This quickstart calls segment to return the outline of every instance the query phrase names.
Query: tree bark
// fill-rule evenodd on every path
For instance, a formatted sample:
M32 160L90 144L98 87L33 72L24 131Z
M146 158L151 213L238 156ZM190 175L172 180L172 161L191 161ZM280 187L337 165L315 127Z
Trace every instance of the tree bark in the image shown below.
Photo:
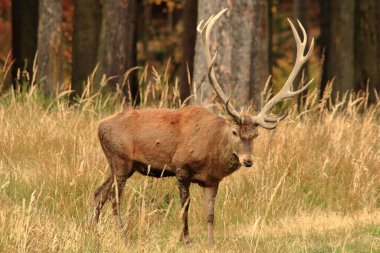
M268 23L267 0L258 0L252 1L248 0L232 1L225 2L200 0L198 3L198 23L203 19L208 19L210 15L215 14L224 8L228 7L229 9L218 21L213 30L210 43L212 52L219 48L215 69L216 75L223 89L227 96L231 95L236 101L236 105L245 105L253 99L255 104L259 104L257 90L260 90L266 79L269 73L268 62ZM207 79L207 69L203 53L201 47L201 39L198 34L197 39L194 69L194 80L196 85L200 85L197 96L209 101L213 97L214 93Z
M12 67L12 71L13 79L16 80L18 70L26 70L31 77L33 74L33 63L37 48L38 11L38 0L12 0L12 47L13 57L15 61Z
M310 7L310 0L294 0L293 4L294 14L295 18L299 20L302 24L306 31L308 31L309 25L310 11L309 13Z
M97 63L97 57L101 19L101 5L99 0L74 0L74 19L73 23L74 27L73 36L73 56L72 79L72 88L77 95L81 95L87 78L94 69Z
M254 16L252 36L251 59L250 78L250 94L249 98L253 100L254 104L257 109L260 109L261 101L261 94L264 88L265 82L270 72L269 67L269 35L268 4L268 0L254 0Z
M123 85L124 75L128 69L136 65L136 45L137 31L136 26L137 22L136 7L136 0L104 0L101 29L100 42L98 54L99 66L99 73L104 74L108 77L115 77L114 79L110 80L105 90L116 91L116 84ZM138 84L137 77L133 71L127 81L131 86L132 97L135 101L138 100ZM128 85L124 85L123 90L124 94L127 94L129 89Z
M299 20L303 26L307 34L309 34L309 24L310 12L309 14L310 6L310 0L294 0L293 5L295 19ZM301 73L303 72L306 79L308 76L308 62L306 62L303 67ZM296 86L300 83L302 75L298 75L294 83Z
M322 93L325 84L334 77L333 96L334 98L338 93L341 95L348 91L352 90L354 86L354 16L355 4L354 0L347 0L343 1L337 0L321 0L321 14L322 46L325 50L325 58L322 77Z
M328 54L327 53L328 49L327 47L329 43L330 29L331 18L330 5L330 1L328 0L319 0L320 10L320 14L319 18L320 22L320 39L321 53L320 57L322 60L322 69L320 85L320 92L319 97L322 98L324 92L328 81L329 81L329 78L327 73L328 71L326 58L328 58Z
M39 11L38 43L38 82L43 91L46 96L51 96L55 94L60 81L62 72L61 59L62 55L61 44L62 5L60 0L40 0Z
M274 65L273 45L273 15L272 10L273 4L273 0L268 0L268 62L269 74L272 75L272 69Z
M310 9L310 0L294 0L293 5L294 17L300 21L304 28L307 34L309 34L309 19L310 15L309 11ZM307 61L302 68L300 73L296 78L294 81L294 86L299 87L305 84L306 83L301 83L302 81L302 77L304 74L304 82L308 79L309 73L309 62ZM297 103L299 107L297 108L301 109L303 105L306 100L306 97L301 95L297 96ZM296 52L296 47L294 44L294 52Z
M188 74L192 79L193 71L194 60L195 50L195 45L197 33L196 29L197 23L197 12L198 0L186 0L185 5L183 11L183 16L184 28L182 36L182 52L183 52L180 72L181 84L181 97L182 101L186 99L190 94L190 90L191 84L188 79Z
M361 0L357 2L356 10L355 49L355 85L357 90L366 90L368 84L370 93L369 102L375 102L374 88L379 92L380 90L379 84L380 82L380 61L378 53L380 46L380 41L378 29L378 22L380 15L378 11L380 4L378 0Z

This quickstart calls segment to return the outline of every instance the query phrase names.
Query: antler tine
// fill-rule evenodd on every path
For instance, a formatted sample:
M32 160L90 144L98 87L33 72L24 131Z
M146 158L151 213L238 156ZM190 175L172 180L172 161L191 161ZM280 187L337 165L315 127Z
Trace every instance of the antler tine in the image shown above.
M288 19L291 29L293 33L297 48L296 58L294 66L287 80L281 90L271 99L263 107L258 115L252 117L252 121L257 124L267 129L272 129L276 127L278 123L286 117L287 113L281 116L268 115L275 105L279 102L286 99L296 96L306 90L310 86L314 79L310 80L305 86L298 90L294 91L291 90L294 81L296 77L300 71L305 62L309 59L312 53L314 45L314 37L311 42L310 47L306 55L304 55L307 42L307 35L305 30L301 23L297 20L298 23L303 34L303 40L301 40L299 34L290 19Z
M212 57L211 55L209 45L210 31L211 33L212 28L215 23L229 8L224 9L214 16L212 15L205 23L202 29L203 20L198 24L197 30L201 35L203 47L208 69L208 76L211 84L216 93L221 100L224 104L227 111L235 120L236 122L241 123L241 119L236 109L230 104L229 100L221 88L216 78L214 70L214 65L217 55L216 51Z

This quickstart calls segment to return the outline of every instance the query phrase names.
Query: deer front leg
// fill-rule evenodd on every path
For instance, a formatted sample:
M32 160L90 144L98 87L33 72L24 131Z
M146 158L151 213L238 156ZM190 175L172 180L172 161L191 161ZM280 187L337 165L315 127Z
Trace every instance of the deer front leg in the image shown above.
M181 201L181 215L183 223L182 232L181 231L180 241L189 242L189 238L188 219L188 213L190 202L190 196L189 192L190 182L187 178L177 177L179 186L180 197Z
M218 183L216 186L208 187L204 187L205 203L205 211L208 228L209 245L212 246L215 244L214 235L214 209L215 201L218 189Z

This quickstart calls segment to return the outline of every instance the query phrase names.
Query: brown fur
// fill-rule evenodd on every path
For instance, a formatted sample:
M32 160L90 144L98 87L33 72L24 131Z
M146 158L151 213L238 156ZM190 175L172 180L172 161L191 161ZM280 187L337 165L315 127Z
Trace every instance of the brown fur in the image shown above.
M134 110L118 113L101 121L99 125L99 137L101 145L110 165L111 175L95 192L95 199L94 222L98 221L101 208L109 198L112 202L114 213L119 225L122 226L119 208L121 194L127 179L136 171L149 176L161 177L170 176L176 176L178 180L182 205L184 209L183 218L184 226L182 230L182 239L188 239L188 224L187 220L189 203L189 186L192 181L205 188L206 212L210 242L213 243L213 229L214 203L219 183L222 179L235 171L244 163L250 168L252 161L252 141L257 135L256 125L252 124L248 119L240 125L225 119L199 106L189 106L181 109L148 109Z

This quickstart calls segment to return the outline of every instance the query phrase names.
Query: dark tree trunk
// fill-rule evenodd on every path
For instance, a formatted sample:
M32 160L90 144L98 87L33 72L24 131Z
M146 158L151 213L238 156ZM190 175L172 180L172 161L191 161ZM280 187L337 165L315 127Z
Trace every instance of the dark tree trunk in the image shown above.
M138 1L137 8L138 11L140 15L139 14L137 18L138 26L138 30L144 31L143 32L139 34L138 40L141 41L142 47L141 54L142 58L146 61L149 61L148 56L149 55L148 50L148 44L151 31L152 27L151 23L152 17L152 4L148 2L144 1Z
M377 50L377 57L378 61L377 63L378 69L380 72L380 44ZM376 84L374 85L377 87L375 87L379 95L380 93L380 79L379 82ZM379 40L380 40L380 25L377 25L377 32ZM378 3L377 10L378 15L380 12L380 3Z
M197 33L196 29L197 23L197 8L198 0L186 0L185 5L183 10L183 14L184 30L182 36L182 60L180 73L181 83L181 97L182 101L186 99L190 94L190 90L191 84L188 79L188 74L192 79L194 61L196 37Z
M329 43L330 27L331 20L330 1L328 0L319 0L320 10L320 18L319 16L320 24L320 28L321 32L320 38L321 54L320 56L323 61L320 85L320 92L319 96L322 97L328 81L329 81L327 64L327 60L328 54L327 55L328 49L327 47Z
M99 66L99 73L104 74L108 77L117 77L109 81L106 89L112 91L116 91L116 84L123 85L124 75L129 68L136 66L136 45L137 31L136 26L137 22L136 7L137 5L136 0L105 0L103 7L103 16L102 20L100 42L98 54ZM138 100L138 83L136 73L132 72L129 76L126 85L122 88L124 93L127 94L129 89L128 82L130 83L132 96L134 101Z
M309 34L309 27L310 11L309 13L310 7L310 1L308 0L294 0L293 4L294 14L295 18L299 20L302 24L305 29L306 33ZM307 61L302 69L302 70L306 78L307 76L308 78L308 63ZM293 84L298 85L301 80L301 75L299 75Z
M293 5L294 14L295 18L299 20L303 26L307 34L309 34L309 25L310 11L309 13L310 7L310 0L294 0ZM304 82L306 81L309 75L308 74L309 70L308 66L308 62L306 62L302 68L300 73L296 78L293 84L297 87L301 87L300 86L305 84L300 82L302 82L302 76L304 76ZM306 96L305 96L299 95L301 96L297 96L297 102L299 106L301 109L306 99ZM294 52L296 49L295 44L294 46Z
M74 12L74 16L73 47L73 56L72 79L72 88L77 95L81 95L83 91L84 85L87 78L94 69L97 63L97 57L101 19L101 6L99 0L74 0L75 9Z
M272 75L272 69L274 65L273 45L273 15L272 10L273 4L273 0L268 0L268 62L269 74Z
M338 92L341 95L348 91L352 90L354 86L354 16L355 4L354 0L347 0L343 1L337 0L321 0L321 14L322 46L325 50L325 58L322 79L322 93L325 84L335 76L335 79L333 89L333 96L334 98Z
M356 10L355 51L355 79L356 89L364 91L369 83L370 102L375 102L375 96L373 91L377 88L378 93L380 90L379 84L380 82L380 72L379 63L380 61L378 53L380 46L380 41L378 29L379 25L378 22L380 17L379 8L380 4L378 0L361 0L357 2Z
M253 98L255 105L261 102L256 100L261 94L256 92L261 89L269 73L268 62L268 19L267 0L256 0L232 1L228 2L199 0L198 5L198 23L203 19L208 19L210 15L215 14L224 8L228 7L229 9L218 21L213 30L210 43L212 52L218 48L218 55L215 68L217 78L222 86L227 96L232 95L238 105L243 105L249 103ZM214 93L207 79L207 69L203 53L201 47L201 40L199 35L197 39L194 68L194 80L196 85L201 87L197 93L198 100L202 96L207 102L213 97Z
M268 77L270 72L269 67L269 50L268 9L268 0L254 0L254 15L252 37L251 59L250 78L250 94L249 98L252 99L257 109L260 109L261 99L261 94L264 88L265 82Z
M310 21L309 22L310 16L310 11L309 13L310 7L310 0L294 0L293 4L294 14L295 18L299 20L302 24L306 31L310 30L309 29L309 25Z
M38 39L38 82L43 91L46 96L51 96L55 94L60 81L62 72L61 59L62 54L61 45L61 41L62 5L60 0L40 0L39 7L39 16Z
M37 48L37 40L38 18L38 0L12 0L12 47L13 57L15 61L12 67L12 71L13 79L16 80L17 76L18 69L23 70L25 69L31 77L33 73L33 63Z

